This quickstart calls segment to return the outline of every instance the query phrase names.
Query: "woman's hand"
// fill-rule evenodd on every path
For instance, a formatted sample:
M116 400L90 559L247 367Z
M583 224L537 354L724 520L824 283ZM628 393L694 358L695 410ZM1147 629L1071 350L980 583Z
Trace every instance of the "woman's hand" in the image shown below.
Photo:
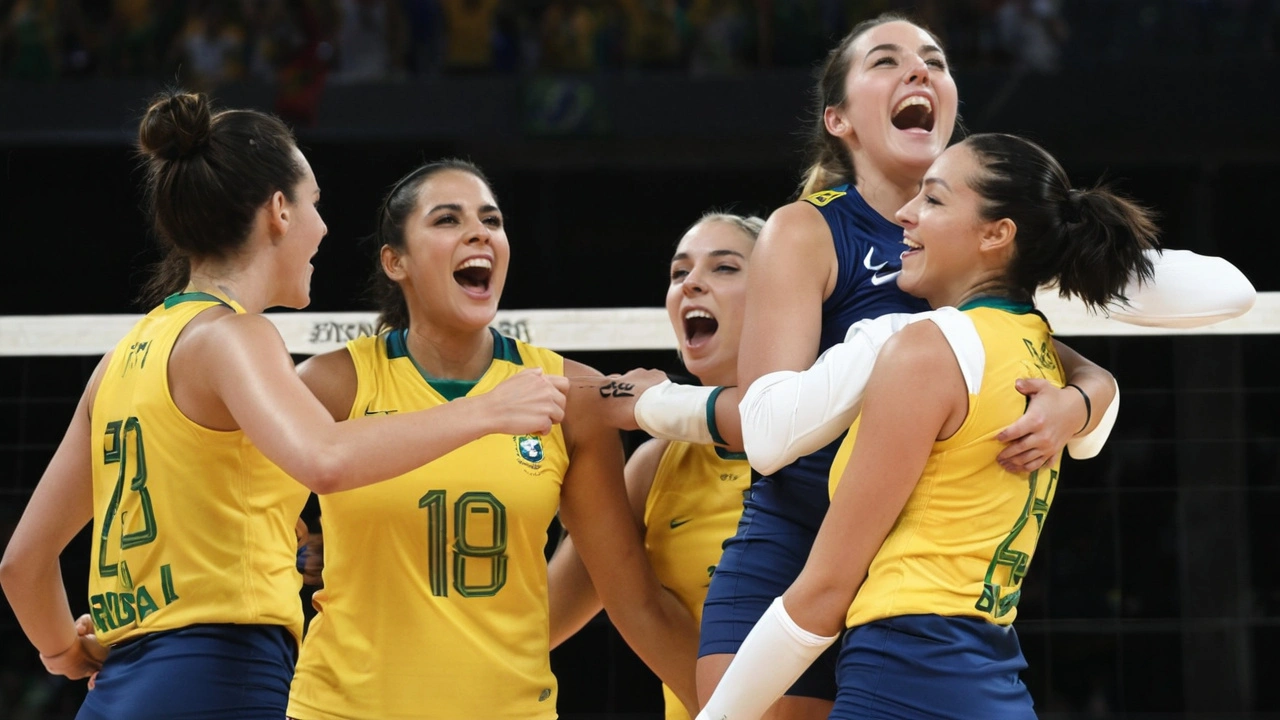
M109 650L97 642L90 616L86 614L77 619L75 624L77 636L74 642L62 652L51 656L39 655L49 673L64 676L70 679L90 678L90 690L93 686L93 680L106 658Z
M492 405L496 423L494 432L499 434L520 435L544 435L550 432L553 425L563 421L569 381L564 377L546 374L536 368L522 371L504 381L491 391L479 397Z
M1014 473L1028 473L1052 463L1059 455L1069 440L1084 427L1089 418L1083 399L1079 391L1070 387L1058 388L1047 380L1023 378L1016 381L1016 390L1028 397L1028 406L1022 417L1000 433L996 439L1009 444L997 457L997 462L1005 469Z

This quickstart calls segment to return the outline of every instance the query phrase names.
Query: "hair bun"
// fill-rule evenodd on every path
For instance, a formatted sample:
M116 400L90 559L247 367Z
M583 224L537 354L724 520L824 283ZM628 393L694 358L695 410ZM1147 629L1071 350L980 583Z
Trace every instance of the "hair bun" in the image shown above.
M211 132L212 114L208 97L202 93L189 93L178 91L170 91L159 96L152 102L142 120L139 130L139 146L144 153L165 160L177 160L197 153L208 143Z

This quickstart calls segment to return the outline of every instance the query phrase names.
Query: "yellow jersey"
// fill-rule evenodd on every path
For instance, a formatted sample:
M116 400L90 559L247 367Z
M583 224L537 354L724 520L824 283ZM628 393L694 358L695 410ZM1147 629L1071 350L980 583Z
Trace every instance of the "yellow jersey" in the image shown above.
M91 410L94 516L89 587L90 614L99 641L109 646L147 633L210 623L282 625L300 640L302 631L301 577L296 568L295 525L309 492L266 459L241 431L213 431L190 420L175 406L168 383L170 354L181 331L200 313L219 304L244 313L234 301L199 292L173 295L138 322L116 348L102 376Z
M721 556L723 543L735 533L743 508L744 495L750 487L751 473L745 454L729 452L715 446L673 442L663 451L646 502L644 514L646 552L658 578L699 621L712 574ZM675 694L664 684L663 688L667 720L688 720L689 716Z
M430 718L555 718L557 685L550 666L546 559L547 528L556 512L569 457L560 425L544 436L488 435L410 472L382 483L320 497L325 547L324 587L312 598L318 613L310 625L291 689L288 715L299 720ZM494 333L494 359L476 383L432 379L423 372L408 352L403 329L347 343L357 373L357 392L349 417L411 411L438 406L460 396L483 394L524 368L539 367L549 374L563 374L563 359L554 353Z
M1027 400L1013 387L1018 378L1045 378L1060 387L1066 382L1046 320L1029 305L986 299L936 317L956 356L968 387L968 414L958 430L948 439L935 442L922 474L898 518L870 566L867 577L848 612L848 628L888 617L916 614L975 617L1006 626L1014 620L1024 578L1057 488L1059 462L1027 475L1007 472L994 461L1004 446L995 436L1023 414ZM830 487L833 494L848 462L857 433L860 417L841 444L831 471Z

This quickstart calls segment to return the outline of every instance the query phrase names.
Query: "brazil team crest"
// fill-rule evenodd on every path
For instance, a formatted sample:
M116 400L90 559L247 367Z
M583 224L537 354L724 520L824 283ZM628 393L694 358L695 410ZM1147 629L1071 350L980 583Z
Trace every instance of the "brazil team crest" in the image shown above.
M829 190L825 190L811 194L803 199L818 207L823 207L838 198L846 195L847 193L843 191Z
M519 456L526 461L530 463L540 463L544 458L544 452L540 437L533 435L525 435L514 437L516 444Z

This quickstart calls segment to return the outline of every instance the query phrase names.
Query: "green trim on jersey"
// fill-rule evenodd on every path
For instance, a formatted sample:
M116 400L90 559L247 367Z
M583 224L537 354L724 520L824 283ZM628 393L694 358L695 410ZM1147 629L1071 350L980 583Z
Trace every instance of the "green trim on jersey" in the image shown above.
M215 302L229 308L235 310L226 301L214 295L203 292L181 292L168 296L163 303L165 309L170 309L179 304L186 302Z
M387 333L385 345L388 359L395 359L407 357L408 353L405 337L408 331L404 329L394 329Z
M494 338L494 359L508 362L519 366L523 366L523 360L520 355L516 343L513 339L502 335L497 331L490 327L490 330Z
M407 345L407 328L389 331L386 338L386 350L388 359L408 358L425 381L443 397L449 401L464 397L475 387L479 380L472 381L438 378L429 374L409 353ZM493 359L507 362L519 366L524 364L514 340L505 336L490 328L493 339Z
M1034 304L1015 301L1008 298L989 296L984 296L973 299L959 307L960 312L983 307L987 307L1021 315L1035 311Z
M748 460L747 454L744 452L734 452L720 446L713 446L715 453L720 459L730 461L744 461Z

